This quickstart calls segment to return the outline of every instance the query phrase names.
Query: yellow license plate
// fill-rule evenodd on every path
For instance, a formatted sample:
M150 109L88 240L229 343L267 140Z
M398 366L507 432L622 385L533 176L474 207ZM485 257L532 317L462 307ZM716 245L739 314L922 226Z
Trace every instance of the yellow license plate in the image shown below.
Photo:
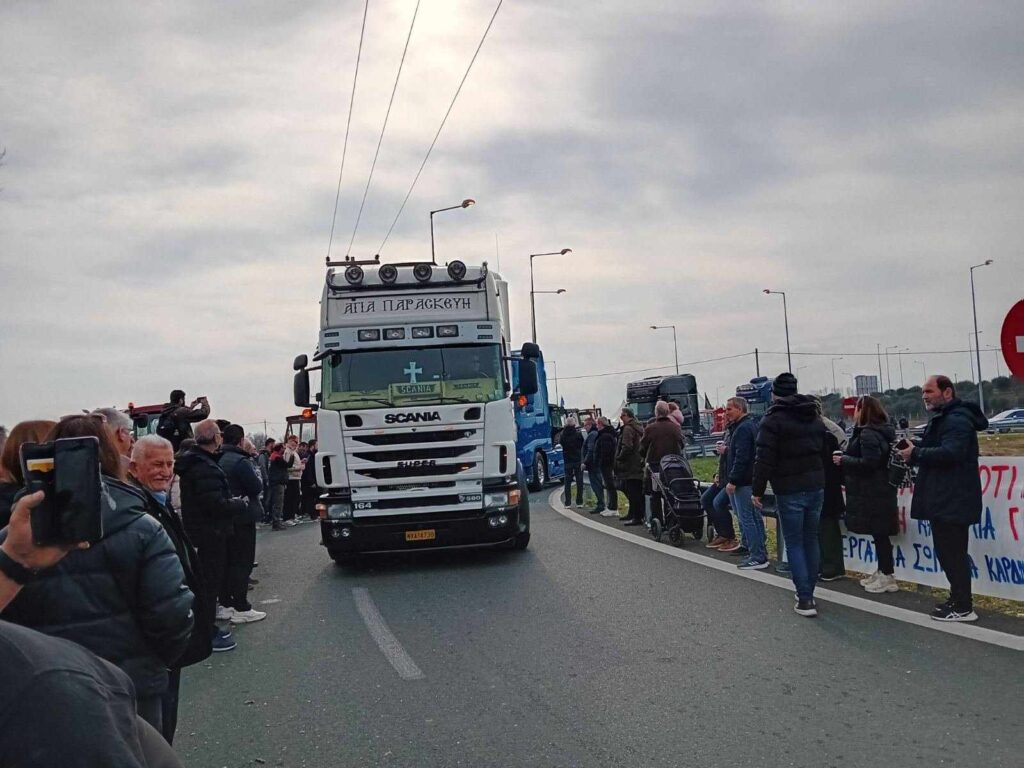
M432 540L436 539L436 531L432 529L408 531L405 534L405 538L407 542L418 541Z

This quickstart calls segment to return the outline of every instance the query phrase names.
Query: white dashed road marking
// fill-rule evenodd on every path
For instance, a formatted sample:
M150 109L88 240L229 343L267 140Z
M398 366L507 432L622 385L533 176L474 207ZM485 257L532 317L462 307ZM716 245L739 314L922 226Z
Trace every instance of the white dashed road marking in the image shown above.
M425 676L387 626L372 598L366 588L353 588L352 592L358 612L364 621L370 634L383 654L402 679L407 680L423 679Z
M1024 651L1024 637L997 631L971 624L936 622L925 614L820 587L815 589L815 599L841 605L883 617L1017 651ZM734 565L635 535L579 516L562 505L560 497L561 491L556 489L551 495L548 503L555 511L579 524L613 537L693 563L792 592L794 583L789 579L759 571L738 570Z

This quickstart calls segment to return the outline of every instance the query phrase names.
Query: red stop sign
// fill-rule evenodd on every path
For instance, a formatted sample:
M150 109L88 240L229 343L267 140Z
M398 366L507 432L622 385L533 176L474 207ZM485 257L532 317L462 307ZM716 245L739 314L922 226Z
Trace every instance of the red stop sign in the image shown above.
M1011 308L1003 322L1000 339L1003 355L1009 369L1018 378L1024 380L1024 300L1020 300Z

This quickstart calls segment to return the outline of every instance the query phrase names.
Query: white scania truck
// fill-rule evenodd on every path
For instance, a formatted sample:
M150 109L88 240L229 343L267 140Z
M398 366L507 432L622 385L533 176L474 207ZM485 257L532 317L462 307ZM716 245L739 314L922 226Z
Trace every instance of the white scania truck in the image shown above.
M333 560L341 564L362 553L431 548L502 546L526 549L530 538L529 505L523 470L517 461L515 410L537 391L537 345L524 344L518 364L517 391L512 386L507 284L485 264L471 268L456 260L444 268L430 263L385 264L349 260L329 263L322 297L320 334L312 368L305 354L295 358L295 405L316 408L318 449L315 460L318 482L325 491L318 504L323 542ZM320 371L321 388L313 403L310 399L309 371Z

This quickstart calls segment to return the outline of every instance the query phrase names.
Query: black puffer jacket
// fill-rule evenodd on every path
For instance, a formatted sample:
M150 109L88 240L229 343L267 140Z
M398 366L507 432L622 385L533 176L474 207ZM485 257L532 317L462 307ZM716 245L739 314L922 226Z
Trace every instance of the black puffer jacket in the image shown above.
M187 535L180 520L169 503L162 503L132 477L131 486L144 497L147 512L161 524L173 544L183 570L185 582L194 597L194 613L196 620L193 625L188 644L183 654L171 668L179 668L191 665L207 659L212 653L211 637L208 628L215 622L215 617L212 613L204 619L195 615L204 605L214 606L213 602L206 600L206 584L197 552Z
M564 461L566 466L576 466L582 463L584 439L582 434L578 428L574 427L565 427L562 431L559 442L563 450Z
M248 505L245 499L233 499L227 477L219 465L216 456L196 446L179 457L175 464L175 471L180 477L180 491L182 518L185 528L189 535L198 541L212 533L227 535L233 532L233 518L246 514Z
M860 534L886 536L898 534L897 505L897 489L889 483L888 464L891 446L896 436L894 427L889 424L855 427L841 464L846 490L846 526L849 531Z
M139 698L159 695L167 690L167 668L175 664L187 646L193 624L193 595L186 585L183 570L172 541L159 522L146 513L146 502L139 491L117 480L103 478L114 505L103 512L104 539L87 549L72 551L59 564L25 586L4 612L3 619L78 643L122 669L132 680Z
M799 394L778 399L771 407L761 421L756 440L756 449L753 479L753 496L763 496L770 480L774 494L780 495L824 489L825 481L822 459L826 428L819 417L816 402L812 397Z
M595 448L595 466L603 471L612 472L616 453L617 437L615 429L609 425L599 430L597 441Z
M920 519L972 525L979 522L982 508L982 493L978 464L979 451L977 432L988 427L988 421L976 404L954 399L936 411L927 426L921 440L911 455L911 463L920 467L915 483L911 514L914 519Z

